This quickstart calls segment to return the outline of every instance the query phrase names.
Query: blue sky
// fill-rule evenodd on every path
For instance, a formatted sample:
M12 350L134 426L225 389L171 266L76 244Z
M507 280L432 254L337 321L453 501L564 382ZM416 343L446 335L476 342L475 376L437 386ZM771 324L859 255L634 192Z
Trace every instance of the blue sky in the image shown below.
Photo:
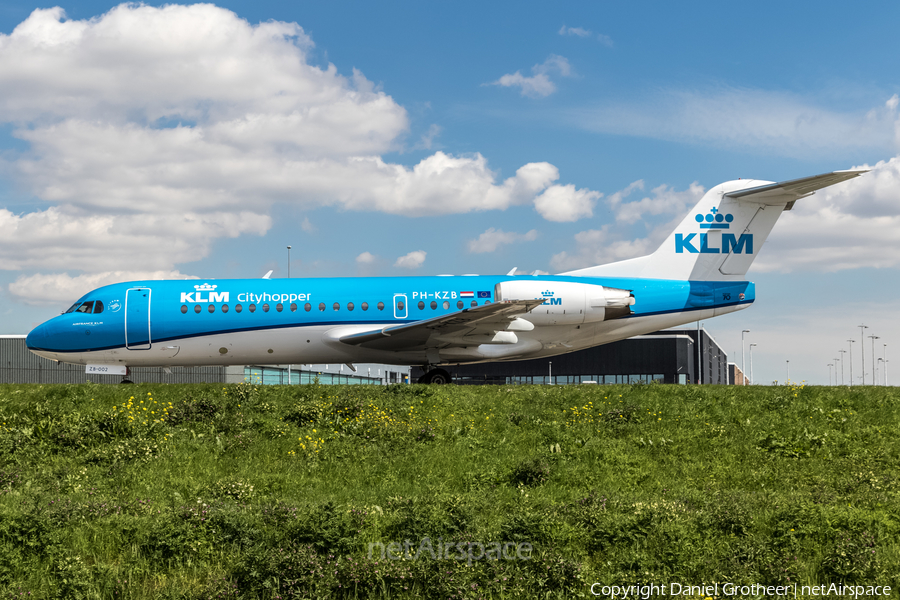
M768 2L749 7L716 3L395 3L226 3L190 7L79 2L59 5L1 2L0 21L0 332L23 334L86 291L111 280L150 276L251 277L286 274L286 245L292 245L292 276L387 275L564 270L650 252L707 188L740 177L778 181L856 166L875 166L874 173L803 200L781 219L752 271L759 298L751 309L704 324L738 364L742 328L754 347L754 378L759 382L784 381L790 359L792 379L828 383L828 366L865 322L878 337L876 356L900 347L896 277L900 256L900 179L896 21L900 7L887 3L807 6ZM858 342L854 343L854 375L861 371ZM871 340L866 338L867 372L871 378Z

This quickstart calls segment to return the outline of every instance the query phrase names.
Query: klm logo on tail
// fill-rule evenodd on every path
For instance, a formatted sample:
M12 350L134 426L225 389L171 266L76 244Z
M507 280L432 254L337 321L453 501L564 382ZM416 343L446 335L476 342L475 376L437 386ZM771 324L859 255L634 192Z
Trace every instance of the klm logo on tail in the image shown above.
M723 233L721 237L721 247L711 246L708 233L692 233L686 234L675 233L675 252L680 254L686 252L691 253L714 254L753 254L753 234L741 234L737 236L730 233ZM733 215L729 214L722 215L714 206L707 215L696 214L695 218L701 229L728 230L733 220Z

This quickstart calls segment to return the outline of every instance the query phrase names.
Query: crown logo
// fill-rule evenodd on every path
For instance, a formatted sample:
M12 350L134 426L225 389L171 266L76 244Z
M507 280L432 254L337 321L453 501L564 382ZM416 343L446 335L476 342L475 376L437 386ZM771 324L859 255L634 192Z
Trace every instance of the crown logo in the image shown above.
M705 215L699 214L695 215L695 219L700 225L700 229L730 229L730 224L734 218L732 214L723 214L719 212L718 208L714 207L710 209L710 213Z
M554 296L554 292L552 291L546 290L548 291L543 291L542 294L543 297L550 297Z
M195 290L202 292L203 291L211 291L217 288L217 285L210 285L205 283L201 285L196 285L194 286Z

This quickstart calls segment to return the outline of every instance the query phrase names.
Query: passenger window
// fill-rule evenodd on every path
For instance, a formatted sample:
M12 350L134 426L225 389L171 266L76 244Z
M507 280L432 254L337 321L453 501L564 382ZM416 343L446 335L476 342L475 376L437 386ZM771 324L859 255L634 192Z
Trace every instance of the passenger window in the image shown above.
M459 309L463 309L464 305L463 300L462 302L461 300L457 302L457 308Z
M430 304L430 306L432 310L436 310L437 308L437 303L436 301L432 301Z
M282 312L283 310L283 305L282 303L278 303L276 306L276 311L278 312Z
M269 310L269 305L266 303L265 302L262 306L263 313L264 312L268 312Z
M82 313L86 313L91 314L93 307L93 302L86 302L76 309L76 312Z
M188 309L186 305L182 305L181 308L181 310L182 314L186 314L188 311Z
M423 301L419 301L418 304L418 309L420 310L424 310L425 306L425 304Z
M484 303L484 305L487 305L491 303L491 301L490 300L486 300Z
M243 308L241 304L237 304L235 307L235 311L238 313L241 313Z
M326 306L325 303L320 303L318 306L318 307L320 311L324 311L326 310Z
M229 310L229 308L227 304L223 304L221 308L221 310L223 313L227 313Z
M470 304L471 307L475 307L477 306L477 302L476 300L472 300Z
M310 303L306 303L304 306L304 310L307 312L311 311L311 305Z
M208 312L210 313L214 313L215 311L215 305L213 304L209 304L208 307Z
M255 313L256 309L256 305L254 304L250 304L248 305L248 309L251 313Z
M295 303L291 303L290 308L291 312L296 312L298 308L298 305Z
M197 314L199 314L202 310L201 306L199 304L195 304L194 307L194 312Z
M95 314L102 313L104 309L104 304L100 301L95 301L94 305L93 314Z
M339 311L340 309L340 304L336 302L333 305L333 310L335 311Z
M385 305L384 304L383 302L379 302L377 305L378 310L384 310Z
M397 304L397 309L398 311L402 311L405 309L405 305L403 301L398 301Z
M354 309L354 305L352 302L347 304L347 310L349 311L353 311Z
M365 302L364 301L361 305L361 307L363 311L367 311L368 309L368 304Z
M444 301L443 304L443 309L449 309L450 305L449 301Z

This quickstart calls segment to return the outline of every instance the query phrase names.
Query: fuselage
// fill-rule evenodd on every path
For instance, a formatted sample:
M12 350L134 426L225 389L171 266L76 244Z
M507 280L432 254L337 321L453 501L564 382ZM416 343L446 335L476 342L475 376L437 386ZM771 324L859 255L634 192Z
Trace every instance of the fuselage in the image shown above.
M439 276L435 277L141 281L109 285L87 293L66 312L38 326L27 337L27 347L40 356L68 363L135 366L348 363L365 362L412 365L525 359L565 353L739 310L754 301L754 285L746 281L681 281L653 279L546 276ZM425 320L509 298L497 298L508 281L540 291L546 302L520 318L535 324L532 330L517 333L516 342L492 353L477 350L445 354L437 361L421 347L390 351L369 349L340 342L340 335ZM598 286L630 291L635 296L631 314L600 320L590 318L590 291Z

